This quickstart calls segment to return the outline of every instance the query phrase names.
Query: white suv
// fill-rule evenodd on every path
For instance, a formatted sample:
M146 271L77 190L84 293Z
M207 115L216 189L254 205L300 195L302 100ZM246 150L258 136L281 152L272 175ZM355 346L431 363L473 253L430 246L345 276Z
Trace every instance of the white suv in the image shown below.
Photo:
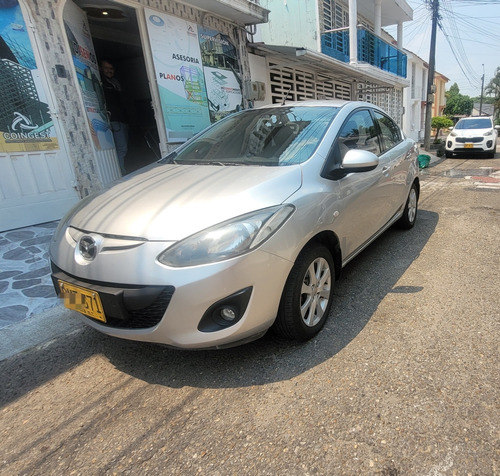
M451 158L454 154L473 153L485 153L488 158L493 158L496 150L496 144L498 133L490 117L470 117L460 119L448 136L446 142L446 149L445 153L447 158Z

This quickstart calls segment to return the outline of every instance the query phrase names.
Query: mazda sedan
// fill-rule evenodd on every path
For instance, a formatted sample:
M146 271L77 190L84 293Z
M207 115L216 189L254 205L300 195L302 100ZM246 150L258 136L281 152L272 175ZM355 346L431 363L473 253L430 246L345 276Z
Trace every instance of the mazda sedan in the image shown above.
M334 286L342 267L393 224L409 229L415 224L419 194L418 151L414 141L405 137L395 122L377 106L361 102L321 101L270 106L242 111L219 121L158 162L134 173L103 192L83 200L61 220L50 247L54 286L67 307L81 313L88 324L106 334L129 339L161 343L180 348L220 348L241 344L258 338L271 328L288 339L303 341L315 336L325 323L331 310Z

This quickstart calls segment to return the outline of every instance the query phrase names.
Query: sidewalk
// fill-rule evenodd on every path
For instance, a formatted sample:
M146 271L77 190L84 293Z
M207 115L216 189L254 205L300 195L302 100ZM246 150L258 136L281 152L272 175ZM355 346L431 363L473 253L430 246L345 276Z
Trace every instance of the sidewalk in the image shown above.
M65 308L61 300L56 297L50 276L50 266L48 254L50 241L57 225L57 221L0 233L0 361L35 346L82 327L84 323L71 312ZM429 168L444 160L421 149L421 153L432 156Z
M63 305L61 300L56 297L50 276L50 266L48 254L49 244L58 222L52 222L4 232L0 232L0 361L29 348L50 340L82 325Z

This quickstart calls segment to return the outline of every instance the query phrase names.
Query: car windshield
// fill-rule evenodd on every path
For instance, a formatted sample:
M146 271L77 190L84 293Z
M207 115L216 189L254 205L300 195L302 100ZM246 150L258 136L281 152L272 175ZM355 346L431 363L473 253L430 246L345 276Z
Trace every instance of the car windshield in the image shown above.
M491 120L487 118L476 118L474 119L460 120L455 127L455 129L482 129L491 128L492 126Z
M165 163L173 162L180 164L285 166L304 162L312 155L340 108L331 106L316 106L312 107L298 106L282 107L246 110L232 115L218 122L160 162Z

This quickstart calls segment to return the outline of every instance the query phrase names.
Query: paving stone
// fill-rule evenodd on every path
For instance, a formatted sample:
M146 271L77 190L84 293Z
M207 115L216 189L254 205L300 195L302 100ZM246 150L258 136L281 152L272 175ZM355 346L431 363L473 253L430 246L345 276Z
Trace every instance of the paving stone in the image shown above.
M35 246L29 246L24 248L31 253L35 255L41 253L42 251L41 249Z
M14 280L23 280L37 278L50 274L50 267L48 266L43 266L45 267L41 268L18 275L14 277Z
M19 247L16 248L7 252L3 254L2 258L8 260L18 260L16 261L25 260L31 258L32 255L23 248Z
M18 270L8 270L10 271L0 272L0 280L7 279L22 273L24 271Z
M34 237L35 233L32 231L24 230L20 229L22 230L16 230L9 232L5 233L5 237L11 241L20 241L29 239Z
M5 327L13 323L27 319L43 310L59 305L50 277L49 248L54 231L58 225L58 221L54 221L21 229L0 233L0 305L0 328Z
M36 285L38 285L43 281L40 279L30 279L26 280L20 280L13 283L12 288L13 289L25 289L29 287L32 287Z
M32 297L49 298L56 297L55 291L53 286L45 285L40 285L42 286L37 286L23 290L21 293L28 297Z
M0 307L0 319L4 321L13 322L17 322L27 318L28 312L29 311L28 307L21 305L14 305L12 306Z
M28 249L29 249L30 246L35 245L51 243L50 242L52 238L52 235L44 235L46 236L41 236L22 241L20 245Z

